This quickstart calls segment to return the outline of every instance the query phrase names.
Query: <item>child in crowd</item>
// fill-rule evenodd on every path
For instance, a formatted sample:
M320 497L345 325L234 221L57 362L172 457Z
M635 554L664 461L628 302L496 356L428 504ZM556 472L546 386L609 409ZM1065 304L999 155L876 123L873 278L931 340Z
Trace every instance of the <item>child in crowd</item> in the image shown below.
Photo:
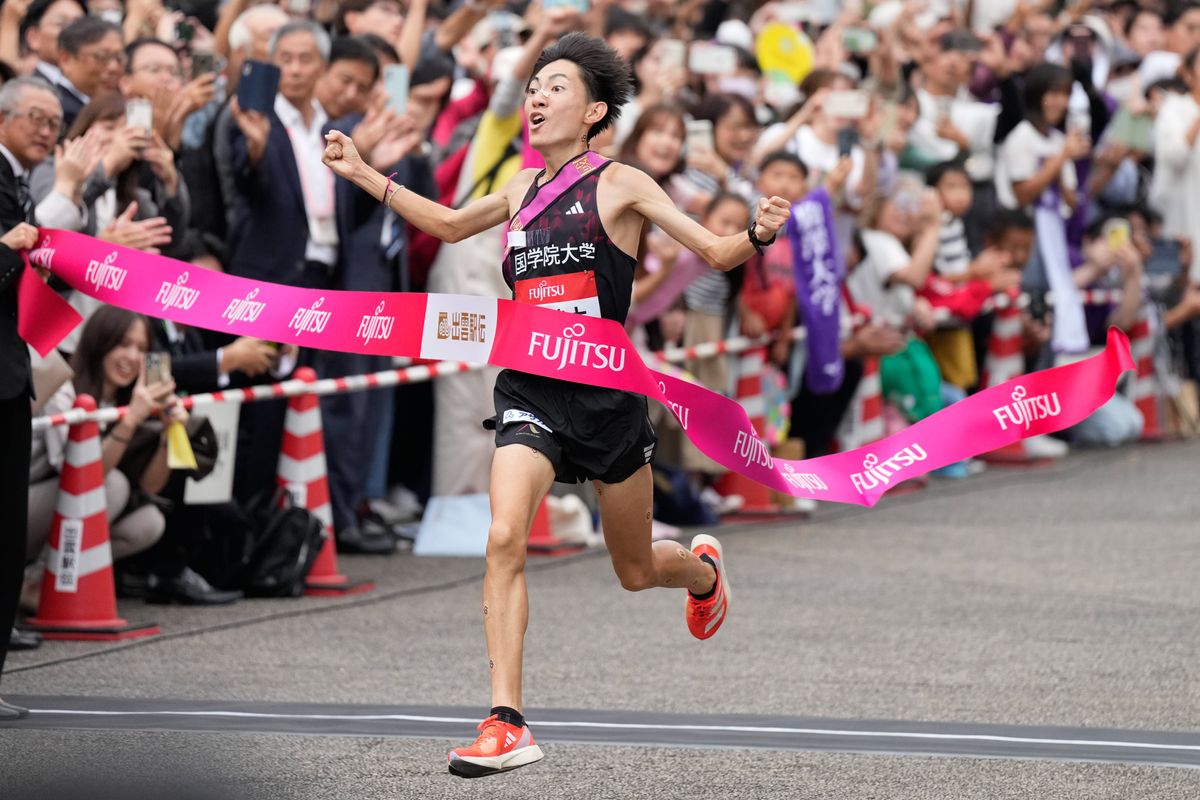
M747 262L739 303L742 334L753 337L774 333L781 334L771 346L771 360L780 367L786 364L790 353L790 338L782 334L791 330L796 320L794 272L791 248L786 236L781 236L760 255ZM776 195L794 204L807 192L808 170L797 155L781 151L768 155L761 164L757 187L764 196Z
M945 309L945 315L938 315L938 324L926 337L944 380L964 392L978 384L978 368L970 324L979 314L985 301L993 294L1013 290L1019 285L1021 264L1014 264L1009 254L996 247L985 248L974 260L969 249L964 219L973 202L973 189L968 173L960 160L936 164L927 174L928 184L937 192L942 205L938 247L934 260L934 269L920 292L935 308Z

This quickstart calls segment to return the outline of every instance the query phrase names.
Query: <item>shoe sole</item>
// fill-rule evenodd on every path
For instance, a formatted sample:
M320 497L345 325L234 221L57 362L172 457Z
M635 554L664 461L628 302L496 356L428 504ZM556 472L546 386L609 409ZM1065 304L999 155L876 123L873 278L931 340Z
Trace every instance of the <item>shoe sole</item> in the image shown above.
M725 607L722 618L727 618L732 596L727 575L723 553L723 549L718 539L708 534L697 534L691 541L690 549L693 553L699 545L708 545L717 551L719 564L720 579L723 589L725 601ZM715 630L702 640L709 638L717 632Z
M448 767L449 772L457 777L468 778L478 778L510 771L540 761L544 756L539 746L534 744L502 756L492 757L466 757L451 755Z

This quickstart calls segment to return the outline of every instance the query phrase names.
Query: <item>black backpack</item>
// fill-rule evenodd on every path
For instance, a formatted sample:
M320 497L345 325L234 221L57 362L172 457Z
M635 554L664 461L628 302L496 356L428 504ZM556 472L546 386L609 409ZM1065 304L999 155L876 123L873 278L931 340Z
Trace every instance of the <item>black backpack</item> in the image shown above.
M247 512L254 527L254 546L245 573L243 588L248 597L298 597L304 593L306 577L327 537L323 523L310 512L293 505L291 495L281 487L273 493L257 495L251 502Z

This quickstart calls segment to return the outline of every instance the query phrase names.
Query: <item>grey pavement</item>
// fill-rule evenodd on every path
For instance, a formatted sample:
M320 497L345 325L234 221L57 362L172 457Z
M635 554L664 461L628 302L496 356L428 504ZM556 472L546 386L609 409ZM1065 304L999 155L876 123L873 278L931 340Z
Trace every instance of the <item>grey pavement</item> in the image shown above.
M525 703L532 708L736 714L1200 732L1199 613L1200 509L1196 486L1200 443L1182 443L1074 455L1062 464L1038 470L995 469L975 478L885 500L875 510L824 507L812 519L724 528L721 533L736 595L727 623L712 641L696 642L683 626L683 596L673 592L623 593L601 553L535 564L530 574L531 620L527 642ZM193 700L464 706L487 710L486 660L478 617L480 560L400 557L342 559L344 572L380 583L375 593L357 598L245 602L227 609L163 609L125 602L121 612L131 620L158 619L166 636L129 646L54 643L10 658L4 693ZM516 792L536 796L688 797L737 793L750 797L1200 797L1200 771L1137 766L589 745L555 743L544 763L501 778ZM286 797L326 797L330 786L359 787L346 796L473 796L487 787L443 778L445 741L264 735L0 730L1 769L35 776L59 752L111 748L114 760L150 748L230 759Z

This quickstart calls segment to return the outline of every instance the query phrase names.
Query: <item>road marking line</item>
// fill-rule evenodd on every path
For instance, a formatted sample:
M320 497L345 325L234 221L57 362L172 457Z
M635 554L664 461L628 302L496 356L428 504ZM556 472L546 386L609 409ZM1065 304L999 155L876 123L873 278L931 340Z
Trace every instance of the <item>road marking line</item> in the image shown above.
M1010 736L994 734L963 734L898 731L882 731L756 726L570 721L539 721L531 719L528 724L538 727L582 728L695 732L760 733L950 741L976 741L1019 744L1058 745L1200 752L1200 745L1193 745L1107 740L1068 739ZM220 711L125 711L49 709L30 709L38 714L109 716L182 716L343 721L393 721L477 724L476 718L441 717L397 714L383 715L293 714L258 712Z

